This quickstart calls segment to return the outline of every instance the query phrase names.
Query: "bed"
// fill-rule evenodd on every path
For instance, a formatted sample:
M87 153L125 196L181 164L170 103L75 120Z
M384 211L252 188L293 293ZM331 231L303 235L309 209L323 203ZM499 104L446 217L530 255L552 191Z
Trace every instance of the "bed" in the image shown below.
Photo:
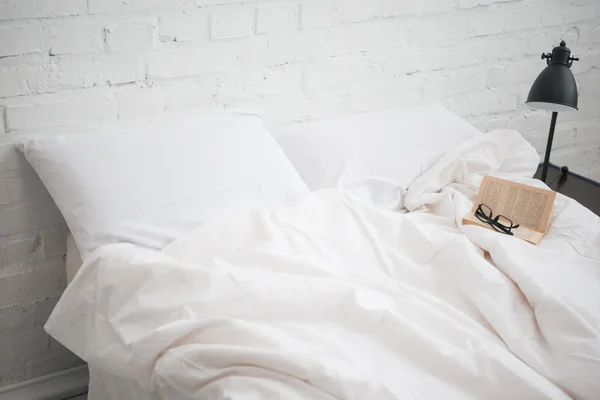
M558 194L550 231L539 247L478 227L461 225L462 216L469 211L483 175L492 175L543 187L543 183L531 179L540 158L517 131L499 131L483 134L438 106L392 111L288 127L275 134L276 142L256 117L219 116L209 121L170 125L169 142L164 142L163 127L144 133L143 147L136 132L118 138L121 153L113 157L114 164L128 165L116 184L99 172L102 151L113 152L115 138L38 139L24 144L22 149L62 211L74 238L69 245L69 285L45 326L49 333L90 364L90 399L209 399L283 398L287 399L512 398L593 399L600 390L600 289L600 222L597 216L572 200ZM156 185L166 165L172 170L162 177L170 186ZM131 147L144 154L131 166ZM158 154L169 162L162 167L154 162ZM175 170L189 179L170 179ZM82 154L82 144L99 152ZM245 168L230 168L232 159ZM185 171L211 171L192 175Z

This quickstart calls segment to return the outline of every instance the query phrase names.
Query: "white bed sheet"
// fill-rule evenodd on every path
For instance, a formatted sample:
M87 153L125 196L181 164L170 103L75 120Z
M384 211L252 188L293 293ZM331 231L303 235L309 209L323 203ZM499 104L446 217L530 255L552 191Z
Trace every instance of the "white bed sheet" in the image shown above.
M259 211L189 233L158 253L119 243L99 250L82 268L57 305L46 326L48 332L90 364L137 383L148 392L170 391L197 399L283 398L287 399L396 399L401 398L504 399L509 398L596 399L600 384L600 219L577 203L559 195L550 232L540 247L477 226L456 226L470 208L482 175L491 174L539 185L531 178L539 159L534 149L517 133L505 131L481 136L447 155L412 185L404 201L411 214L386 212L333 189L312 194L301 206Z

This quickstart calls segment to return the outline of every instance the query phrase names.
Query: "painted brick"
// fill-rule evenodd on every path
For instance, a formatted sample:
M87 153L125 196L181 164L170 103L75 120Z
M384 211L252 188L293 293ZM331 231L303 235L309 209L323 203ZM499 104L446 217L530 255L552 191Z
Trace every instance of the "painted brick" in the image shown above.
M275 96L262 99L257 102L251 102L265 110L267 124L272 124L277 125L287 123L304 121L328 117L345 114L349 112L349 97L345 94L340 95L333 95L321 97L312 97L308 98L300 95L293 95ZM244 102L235 106L245 106Z
M575 7L560 8L558 7L552 7L542 14L542 24L545 26L551 26L565 24L588 20L593 20L597 21L598 16L600 16L600 5L596 2Z
M201 39L208 39L209 35L209 14L204 12L198 12L188 15L161 18L159 25L159 33L161 41L183 41Z
M46 51L46 47L43 36L41 27L35 23L29 26L13 28L4 28L0 29L0 57Z
M21 159L15 167L18 168L19 177L6 177L0 181L4 183L9 202L15 205L25 205L46 204L53 201L43 185L41 185L37 175L25 160ZM19 152L19 157L23 156Z
M346 24L334 27L317 35L313 33L313 37L325 43L330 56L336 56L340 55L384 48L389 48L390 43L399 47L407 44L409 40L408 27L398 20L390 19L385 20L379 20L356 24Z
M363 112L400 107L410 107L423 104L423 87L419 82L408 79L404 79L393 84L368 88L360 91L355 91L350 94L349 110L352 112Z
M470 118L469 122L478 129L482 132L489 132L493 130L502 129L509 129L510 117L491 118L488 116L483 116L482 119L474 118ZM527 139L525 135L523 136Z
M57 371L69 369L84 364L84 362L75 355L62 346L56 348L52 348L45 352L33 358L30 363L31 375L34 376L43 376Z
M584 171L584 175L588 177L597 182L600 182L600 164L594 163L591 167L591 172L590 169Z
M389 16L388 10L385 6L385 0L375 0L371 1L359 0L351 0L341 4L342 20L344 22L357 22L368 21L380 18L384 15Z
M586 122L583 124L577 124L575 131L575 144L579 146L582 145L588 145L598 147L600 147L600 120L591 120Z
M441 101L448 109L465 118L491 113L497 113L511 111L515 110L517 106L517 96L509 94L505 95L493 93L489 91L474 93L464 95L446 97Z
M0 309L0 337L6 337L19 335L33 330L34 316L35 307L31 305L29 306L14 306Z
M47 320L59 300L58 296L54 298L47 299L35 303L34 312L34 316L33 323L34 327L43 327Z
M590 53L586 54L573 54L581 59L579 62L574 62L571 68L574 74L582 74L593 70L597 70L600 65L600 53Z
M413 1L383 0L383 17L389 17L407 15L417 15L435 13L442 13L454 10L454 0L427 0Z
M2 206L7 205L11 203L11 198L9 190L8 180L7 179L4 179L0 180L0 206Z
M566 112L560 113L558 117L559 123L574 123L588 119L592 119L598 117L598 109L597 105L600 98L600 94L593 91L595 90L578 82L579 96L578 107L578 111L574 112Z
M551 162L557 165L568 165L570 168L574 168L595 163L600 157L600 150L596 147L585 146L579 147L571 147L552 151L551 158Z
M488 86L491 88L504 87L523 84L530 86L545 66L539 59L530 59L518 60L515 62L507 65L495 67L489 71L487 79Z
M143 80L145 76L142 56L132 53L96 53L88 55L67 55L51 57L49 66L34 79L39 79L37 92L50 93L72 89L86 88L96 86L121 84Z
M469 35L476 36L484 36L497 34L505 32L510 32L517 31L539 27L542 25L541 18L542 12L536 8L534 9L523 9L507 10L503 13L505 17L501 18L498 13L490 12L472 17L468 22Z
M236 61L237 57L231 44L226 42L208 43L205 45L199 46L195 44L189 46L181 47L176 51L150 55L148 58L148 77L155 79L165 79L206 74L232 69Z
M276 32L294 30L299 27L300 13L300 7L296 4L270 4L260 6L257 11L256 22L256 33Z
M215 10L210 17L210 35L212 39L230 39L246 37L254 34L256 22L256 8L244 6L225 6Z
M13 66L11 67L0 67L0 97L7 97L27 94L31 93L27 80L26 72L18 66Z
M533 132L539 135L545 135L546 139L550 122L550 116L544 111L531 111L526 115L512 118L508 120L508 127L522 132Z
M441 15L436 15L426 19L421 18L412 20L407 26L411 38L416 44L424 46L442 46L462 40L467 37L469 33L468 29L469 27L467 18L461 15L455 16L450 16L443 14Z
M165 100L161 92L153 88L136 88L117 94L118 105L119 109L119 118L128 118L158 114L165 110Z
M196 6L202 7L205 6L223 5L230 4L249 3L254 2L260 0L246 0L242 2L243 1L237 0L195 0L194 2Z
M591 32L591 28L585 28L579 29L578 27L574 26L565 25L558 29L551 28L548 30L549 36L554 38L554 42L558 45L560 41L564 40L570 45L577 42L576 52L581 50L580 41L581 43L581 36L583 32ZM554 36L551 35L554 34Z
M0 387L17 383L22 382L30 378L30 367L21 361L16 361L18 362L3 363L0 369Z
M5 0L0 3L0 20L22 19L35 18L45 18L74 15L81 15L84 11L84 3L80 0L46 0L42 1L36 0Z
M310 2L308 3L302 4L300 25L302 29L310 29L334 26L342 22L342 8L337 2Z
M434 101L439 98L450 95L467 94L486 90L486 77L487 67L468 67L457 70L449 71L436 71L427 73L423 80L423 89L425 97Z
M420 49L409 51L410 56L404 63L409 68L408 71L416 72L417 71L428 71L444 69L444 68L453 69L460 67L475 65L479 63L482 56L475 56L482 53L469 53L469 45L457 47L446 47L434 49Z
M236 56L235 61L238 67L242 69L290 64L325 58L331 53L331 49L323 37L314 35L295 32L285 34L280 34L275 36L261 35L230 43L230 52Z
M595 44L600 43L600 25L597 25L581 32L581 34L580 38L582 43L584 43Z
M31 358L37 354L48 349L49 343L49 336L42 330L35 330L30 332L15 336L9 337L0 337L0 363L10 362L18 359L22 359L26 360Z
M50 44L50 54L56 55L61 54L102 51L104 50L104 41L102 35L102 29L99 25L91 24L71 23L69 24L63 24L55 25L49 28Z
M188 0L129 0L125 1L121 0L88 0L88 9L90 14L121 13L148 10L157 10L180 9L188 3Z
M302 72L300 68L294 66L285 65L253 70L236 71L225 75L220 78L217 90L218 101L227 104L242 100L247 100L258 99L265 96L272 96L284 93L300 93L302 88Z
M20 268L24 265L36 262L42 260L44 257L41 234L38 232L29 236L31 237L15 240L10 240L4 245L5 257L5 268L15 267Z
M49 269L59 267L63 267L65 263L62 256L58 257L40 257L34 258L32 257L30 261L26 263L21 263L9 265L0 270L0 279L10 279L16 276L35 272L41 269Z
M4 210L0 214L0 236L7 236L16 234L22 232L30 231L58 224L61 220L60 215L52 204L44 207L40 206L21 206Z
M164 98L167 110L180 110L201 107L212 107L214 104L218 82L216 77L206 75L201 77L164 81L159 84L160 91Z
M43 253L45 257L61 256L66 255L67 230L65 227L61 227L58 229L53 229L47 230L42 233L43 245Z
M69 102L68 101L44 104L35 104L20 106L10 106L6 108L7 125L9 130L23 130L37 128L41 128L47 126L56 126L117 118L118 110L116 99L105 97L100 98L95 98L81 99L75 103Z
M411 46L399 45L396 51L390 54L389 50L384 48L375 50L361 52L366 67L379 71L380 76L379 80L385 80L383 81L393 80L400 76L420 72L424 70L421 65L418 50ZM410 57L406 57L406 54L410 54Z
M458 0L457 4L459 8L472 8L482 6L487 6L496 3L507 2L516 1L514 0Z
M22 174L23 170L27 169L21 167L20 162L22 155L17 149L15 143L13 143L9 142L0 142L0 180L8 179L17 177L20 178Z
M544 155L548 137L548 126L549 124L547 120L547 125L539 128L542 128L534 131L527 131L522 133L526 139L530 142L540 155ZM555 133L553 144L552 154L560 149L565 149L571 147L575 139L575 129L571 128L558 128Z
M381 63L373 62L368 55L360 53L355 53L332 58L311 64L305 67L303 73L303 87L306 92L313 95L327 90L338 91L352 91L358 89L362 86L375 86L385 84L386 78L391 79L393 72L388 76L384 74L381 68Z
M57 267L43 269L23 274L0 279L0 292L2 295L0 298L0 308L4 308L21 304L30 303L42 299L58 297L62 292L66 285L66 281L64 265Z
M108 26L105 31L107 50L113 51L139 49L153 46L154 39L154 23L147 21L142 21L138 22L132 22L120 25Z

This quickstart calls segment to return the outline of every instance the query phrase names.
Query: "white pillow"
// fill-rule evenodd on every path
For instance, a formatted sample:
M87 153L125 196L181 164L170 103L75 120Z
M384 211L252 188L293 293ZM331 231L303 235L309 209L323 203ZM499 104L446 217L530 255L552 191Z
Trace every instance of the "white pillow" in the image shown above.
M292 204L300 200L309 190L257 116L223 116L198 120L168 121L134 131L99 134L54 136L29 140L22 145L24 154L40 177L62 213L84 259L99 246L114 242L127 242L159 250L178 236L206 222L232 213L262 206Z
M410 109L380 111L282 127L274 130L278 142L294 166L311 190L336 187L344 188L380 206L391 209L400 207L403 194L411 183L445 154L453 146L482 132L439 105L429 105Z

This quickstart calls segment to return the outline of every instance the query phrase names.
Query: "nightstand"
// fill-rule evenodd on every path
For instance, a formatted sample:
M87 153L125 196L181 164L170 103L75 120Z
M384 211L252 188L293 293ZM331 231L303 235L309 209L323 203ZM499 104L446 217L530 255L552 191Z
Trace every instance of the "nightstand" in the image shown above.
M553 164L549 164L548 173L546 181L548 182L551 189L574 199L589 209L596 214L600 216L600 183L593 181L590 179L569 171L561 178L561 168ZM539 179L541 175L542 165L540 164L534 178Z

